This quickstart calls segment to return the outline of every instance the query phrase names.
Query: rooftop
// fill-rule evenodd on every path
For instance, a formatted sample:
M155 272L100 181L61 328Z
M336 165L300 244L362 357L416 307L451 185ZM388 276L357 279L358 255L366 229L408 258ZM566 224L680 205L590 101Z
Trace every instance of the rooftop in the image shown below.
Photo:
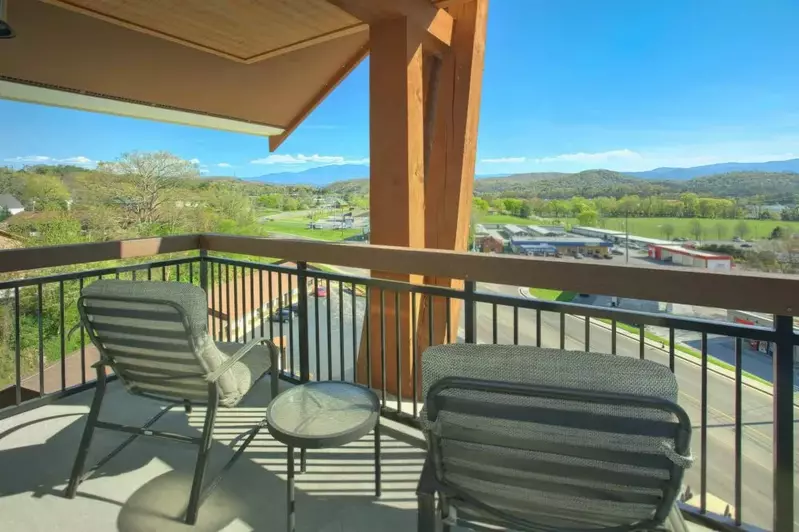
M660 245L659 248L675 253L701 258L712 258L727 259L731 258L730 255L720 253L698 250L675 245Z
M533 244L549 244L572 245L576 246L580 245L593 246L610 245L607 241L599 238L576 236L550 236L546 237L515 237L510 240L512 244L517 245L526 243Z

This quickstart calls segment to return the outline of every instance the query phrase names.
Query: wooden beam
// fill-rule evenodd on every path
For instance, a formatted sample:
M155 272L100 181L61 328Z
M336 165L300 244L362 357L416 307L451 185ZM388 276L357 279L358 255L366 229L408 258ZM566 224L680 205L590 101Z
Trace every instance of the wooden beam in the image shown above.
M269 144L270 152L275 152L301 124L352 71L361 63L368 53L369 49L369 45L367 44L362 47L345 63L332 76L301 110L298 115L293 118L282 134L275 136L269 137Z
M591 261L473 253L449 250L411 249L404 247L335 243L208 234L200 236L201 247L206 250L366 269L407 275L411 274L519 286L532 286L577 292L731 309L739 309L774 314L799 316L796 294L799 290L799 276L759 272L744 272L724 273L692 268L650 266L622 266ZM26 250L0 251L0 265L5 258Z
M389 19L403 17L407 19L411 25L423 30L422 37L434 47L449 46L451 41L453 28L453 17L446 11L428 0L327 0L331 3L355 17L371 25Z
M424 244L423 111L423 55L420 30L405 17L380 20L370 26L371 53L370 68L370 239L373 244L421 248ZM371 350L367 353L363 341L359 365L360 382L378 382L382 377L381 370L385 370L389 393L406 394L412 389L412 337L415 326L411 321L411 295L406 292L372 292L370 298L370 318ZM419 283L422 277L372 270L372 277ZM372 376L364 376L367 358L371 359Z
M426 201L438 207L426 211L425 226L425 248L432 248L465 251L468 239L472 202L480 103L485 47L488 0L475 0L467 4L454 5L449 8L455 23L450 53L433 60L441 63L438 89L430 96L438 99L437 103L427 107L435 112L435 117L426 117L433 125L432 149L425 184ZM427 298L423 301L417 336L421 345L439 344L446 340L448 326L457 326L459 306L455 300L451 310L453 324L447 324L444 300ZM461 288L463 284L461 280L443 277L427 276L424 284ZM428 316L431 303L434 325L432 343L429 337Z
M199 249L200 241L199 235L182 235L157 238L146 238L129 240L105 242L0 250L0 273L14 272L111 260L149 257L161 254L195 250Z

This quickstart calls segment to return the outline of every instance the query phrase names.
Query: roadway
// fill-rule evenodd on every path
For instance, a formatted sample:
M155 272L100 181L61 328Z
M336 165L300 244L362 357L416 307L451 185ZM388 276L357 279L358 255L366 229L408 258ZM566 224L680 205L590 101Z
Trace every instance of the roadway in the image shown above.
M675 372L680 388L679 402L693 421L694 433L692 447L696 460L694 467L687 472L685 482L697 496L690 503L699 505L701 459L707 459L707 490L713 497L708 508L713 511L723 511L716 498L733 506L735 473L734 391L733 380L708 370L707 385L707 456L701 456L701 369L696 364L677 357L675 361ZM769 530L772 525L772 398L759 390L744 386L742 394L742 520ZM327 350L327 301L319 298L319 350L316 344L316 298L309 297L309 351L311 355L311 372L325 379L330 371L331 378L352 380L355 355L362 325L365 306L363 297L355 297L355 333L353 337L353 298L346 290L339 306L339 291L334 284L331 290L330 321L331 351ZM555 348L560 346L560 315L543 311L541 327L541 346ZM565 346L567 350L585 350L584 320L566 315ZM497 310L497 342L505 344L513 344L513 312L511 307L500 306ZM536 345L535 311L520 309L518 339L521 345ZM477 342L491 343L493 334L491 305L478 304ZM592 323L590 334L590 350L596 352L611 353L610 330ZM617 334L617 355L639 357L639 340ZM519 288L503 285L481 284L478 290L517 297ZM299 328L296 318L292 324L293 363L295 372L299 372ZM668 365L669 357L667 351L645 346L645 359ZM799 450L795 455L795 506L799 509L799 474ZM795 424L794 439L799 442L799 425ZM289 324L283 324L283 334L289 338ZM278 336L280 326L273 322L274 336ZM342 342L345 356L341 357ZM799 531L799 520L794 527ZM319 365L315 362L319 352Z

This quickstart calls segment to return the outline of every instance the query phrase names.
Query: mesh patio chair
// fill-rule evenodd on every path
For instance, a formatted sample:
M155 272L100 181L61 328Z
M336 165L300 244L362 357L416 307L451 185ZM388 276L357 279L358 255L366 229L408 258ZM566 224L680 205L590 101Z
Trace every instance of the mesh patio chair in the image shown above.
M685 468L691 466L690 448L691 425L687 414L676 404L678 393L676 379L666 366L627 357L520 346L482 345L447 345L430 348L422 355L424 405L422 421L428 443L428 454L418 488L418 528L419 532L448 531L453 524L479 530L560 531L687 530L676 503Z
M278 394L278 349L265 338L255 338L245 345L214 342L208 333L208 309L206 293L200 288L186 283L112 280L99 280L83 289L78 305L82 323L100 354L100 361L96 364L97 386L65 496L74 498L78 485L140 435L153 436L198 445L199 449L185 519L188 524L195 524L201 502L220 479L221 473L203 490L203 484L218 406L234 407L266 372L270 372L272 398ZM129 393L172 403L140 427L134 427L98 420L106 385L106 367L111 368ZM207 410L201 436L193 437L154 430L150 427L173 407L183 405L188 413L195 404L207 405ZM84 475L83 471L95 427L130 433L130 437ZM262 427L262 422L250 430L232 458L222 469L223 474L240 456Z

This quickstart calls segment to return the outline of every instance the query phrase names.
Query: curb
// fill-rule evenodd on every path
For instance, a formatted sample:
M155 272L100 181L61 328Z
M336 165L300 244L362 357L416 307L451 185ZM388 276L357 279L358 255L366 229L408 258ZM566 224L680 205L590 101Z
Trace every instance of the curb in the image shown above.
M773 387L765 385L742 374L742 384L767 395L773 398ZM735 381L734 372L718 366L709 361L707 366L709 371L729 379ZM694 357L683 353L676 349L674 353L675 357L701 368L701 361ZM658 343L645 337L644 343L650 347L669 354L669 351ZM632 339L639 340L637 336L621 328L617 328L617 333ZM528 299L538 299L528 293L530 292L519 286L519 293L521 297ZM591 322L607 330L612 330L612 327L602 321L596 320ZM793 403L795 407L799 407L799 399L794 392L794 398ZM584 321L586 317L575 315L568 315L573 318Z

